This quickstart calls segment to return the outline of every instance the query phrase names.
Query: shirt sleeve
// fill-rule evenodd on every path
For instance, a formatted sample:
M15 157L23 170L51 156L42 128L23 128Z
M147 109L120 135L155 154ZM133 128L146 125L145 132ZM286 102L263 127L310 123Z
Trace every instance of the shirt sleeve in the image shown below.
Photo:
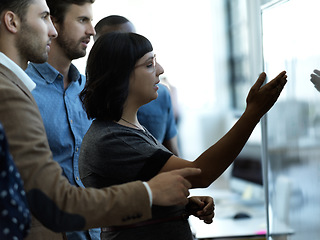
M152 206L153 200L152 190L151 189L148 183L147 182L143 182L144 185L148 193L150 202L150 206Z

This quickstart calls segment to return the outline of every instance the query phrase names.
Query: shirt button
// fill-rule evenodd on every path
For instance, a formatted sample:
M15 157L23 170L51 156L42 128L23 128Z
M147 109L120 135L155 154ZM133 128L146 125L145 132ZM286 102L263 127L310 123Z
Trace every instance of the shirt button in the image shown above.
M76 149L76 152L80 151L79 150L78 146Z
M76 177L77 182L79 179L79 177Z
M73 120L71 118L70 123L73 124Z

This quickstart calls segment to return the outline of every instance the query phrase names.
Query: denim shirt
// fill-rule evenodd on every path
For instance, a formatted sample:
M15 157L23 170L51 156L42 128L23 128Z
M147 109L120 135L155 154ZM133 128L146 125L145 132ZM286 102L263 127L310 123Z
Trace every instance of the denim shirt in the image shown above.
M53 159L59 163L63 170L63 173L72 185L83 187L79 173L78 162L82 140L89 127L91 124L91 120L88 120L87 115L82 106L79 96L85 84L85 77L81 75L76 67L71 64L69 72L69 78L71 82L68 87L64 89L63 75L50 65L48 63L40 64L29 63L26 72L32 80L36 83L36 88L31 92L38 105L44 124L50 147L53 154ZM68 235L68 239L91 239L78 236L77 238L70 238Z
M158 98L140 107L137 114L139 122L161 143L165 140L169 140L177 135L177 129L174 117L171 99L169 89L165 86L161 84L158 84L159 89L158 90Z

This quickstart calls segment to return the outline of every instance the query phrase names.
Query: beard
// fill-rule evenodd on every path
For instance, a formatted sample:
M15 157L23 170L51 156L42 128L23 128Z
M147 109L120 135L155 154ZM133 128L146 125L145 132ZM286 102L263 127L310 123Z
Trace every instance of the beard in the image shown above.
M66 30L65 32L65 28L62 28L57 38L56 39L57 44L61 47L66 55L71 61L85 56L86 54L86 48L81 48L81 42L88 37L84 37L77 41L76 41L69 37L69 34Z
M27 60L36 63L42 63L46 62L48 58L47 43L48 42L41 42L41 38L39 38L39 32L37 32L34 28L23 21L21 24L21 32L16 43L16 46L21 56Z

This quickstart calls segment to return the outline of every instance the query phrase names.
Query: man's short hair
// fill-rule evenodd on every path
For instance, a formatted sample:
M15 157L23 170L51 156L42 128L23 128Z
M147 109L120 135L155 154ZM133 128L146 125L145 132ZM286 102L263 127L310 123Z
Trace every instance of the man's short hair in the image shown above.
M34 0L0 0L0 14L4 13L3 12L3 11L8 10L13 12L18 15L19 18L23 21L24 21L25 17L28 7L32 4Z
M111 26L123 24L128 22L130 21L126 18L122 16L116 15L108 15L110 16L105 17L98 22L95 26L95 30L97 33L101 31L104 26Z
M91 3L92 4L96 1L94 0L46 0L48 6L50 10L50 14L55 18L55 22L60 23L61 23L64 21L65 17L65 15L70 6L70 5L75 4L81 6L87 3Z

